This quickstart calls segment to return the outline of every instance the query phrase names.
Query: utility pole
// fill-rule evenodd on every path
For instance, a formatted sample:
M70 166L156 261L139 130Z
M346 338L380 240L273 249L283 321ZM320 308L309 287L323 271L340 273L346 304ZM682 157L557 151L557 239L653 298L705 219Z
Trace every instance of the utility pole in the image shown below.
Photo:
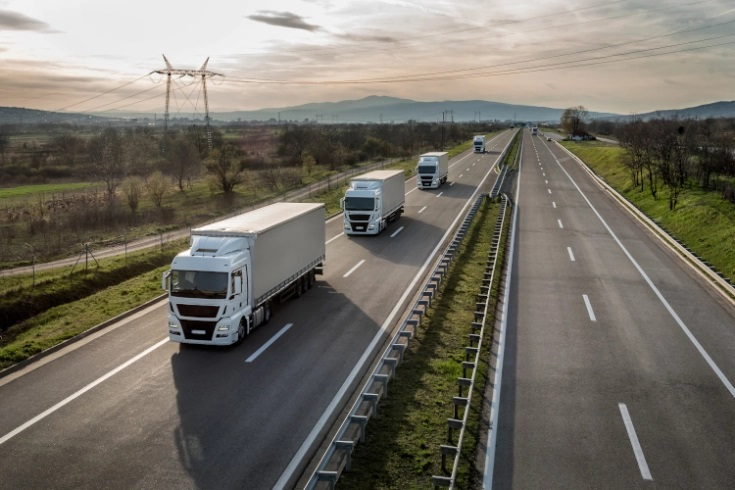
M174 69L166 57L162 55L166 65L166 69L156 70L150 73L166 75L167 79L164 121L164 134L167 135L168 127L170 99L172 79L172 75L180 75L180 77L188 76L195 77L201 77L204 95L205 113L205 125L209 148L211 149L212 145L208 100L206 81L206 77L220 76L224 75L206 70L209 58L207 58L201 68L197 70L189 69Z

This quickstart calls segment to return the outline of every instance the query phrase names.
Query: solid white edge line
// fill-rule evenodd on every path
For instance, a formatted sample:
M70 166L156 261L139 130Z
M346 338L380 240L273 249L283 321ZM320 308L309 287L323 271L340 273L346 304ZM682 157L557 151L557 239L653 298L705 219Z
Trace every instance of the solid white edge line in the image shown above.
M480 183L465 204L427 259L404 292L363 353L324 412L308 435L275 485L275 488L283 488L290 479L306 453L325 426L349 387L360 372L368 359L372 357L372 352L393 320L406 299L417 283L423 276L425 271L433 261L434 257L459 221L475 198L490 174L497 164L499 158L496 158L495 163L490 167Z
M94 381L51 407L0 438L0 446L21 432L45 418L111 377L157 349L170 341L167 337L160 341Z
M584 293L583 298L583 299L591 321L596 322L596 318L590 301L587 295L585 294Z
M347 278L349 276L357 269L362 265L364 264L366 260L364 259L360 261L354 266L346 273L343 276L343 278Z
M495 368L495 374L493 384L493 395L491 403L490 425L488 431L482 489L491 489L493 478L498 426L500 396L501 392L505 344L508 316L508 311L514 255L516 230L518 219L518 203L520 199L520 186L522 171L523 146L519 158L519 167L516 194L516 204L514 208L509 256L505 286L503 292L503 307L501 312L500 333L498 340L498 351Z
M401 226L395 232L390 235L390 238L392 238L399 234L404 228L405 227Z
M652 480L652 477L640 444L626 405L622 403L619 403L619 407L626 429L629 438L638 464L642 476L644 480Z
M672 317L692 343L716 375L724 385L731 395L735 398L735 387L726 377L686 325L684 323L653 282L637 262L603 218L562 165L560 161L554 156L556 162L579 193L587 203L611 236L651 289Z
M569 255L570 261L574 262L575 260L575 258L571 247L567 247L567 250Z
M293 326L293 323L288 323L254 353L244 362L251 363L256 359L281 336Z

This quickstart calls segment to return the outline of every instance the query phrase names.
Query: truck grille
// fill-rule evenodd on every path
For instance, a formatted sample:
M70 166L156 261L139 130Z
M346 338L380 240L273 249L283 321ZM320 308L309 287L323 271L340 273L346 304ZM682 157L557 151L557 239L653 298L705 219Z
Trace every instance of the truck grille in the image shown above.
M423 186L431 186L432 184L432 179L430 178L427 180L422 179L421 181Z
M367 223L350 221L351 227L353 231L366 231L367 225Z
M353 220L360 221L367 221L371 218L369 214L350 214L350 220L353 221Z
M203 318L217 318L219 310L219 306L190 305L186 304L178 304L177 306L180 316Z
M185 338L192 340L212 340L216 322L181 320L180 319Z

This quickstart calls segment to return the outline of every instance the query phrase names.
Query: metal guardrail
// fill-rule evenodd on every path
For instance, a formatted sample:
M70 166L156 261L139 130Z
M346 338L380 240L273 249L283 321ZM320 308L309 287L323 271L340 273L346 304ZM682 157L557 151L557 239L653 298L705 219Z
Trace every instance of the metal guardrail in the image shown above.
M433 299L455 256L486 194L479 194L453 238L442 254L428 280L419 294L413 306L381 357L361 392L305 486L307 490L326 488L333 490L343 471L351 469L351 455L357 443L365 441L366 424L371 417L377 415L378 405L381 399L388 396L388 383L395 375L396 367L400 363ZM508 165L500 165L501 171L489 196L496 197L503 183ZM507 202L507 198L503 195L503 203Z
M477 296L474 320L471 324L471 332L468 336L468 345L465 349L465 359L462 365L462 376L457 379L459 394L451 399L454 407L454 418L447 418L448 435L447 444L441 446L441 469L449 475L432 475L432 481L435 488L440 487L454 488L459 466L461 452L469 416L471 412L472 394L482 351L482 344L485 337L485 328L492 287L497 270L498 253L501 247L507 207L509 199L504 193L501 197L499 215L495 226L480 290ZM451 471L447 470L447 457L452 457L453 461ZM453 437L455 431L460 431L456 444Z
M377 413L379 401L388 395L388 381L395 376L395 371L416 332L421 321L431 304L433 298L472 222L485 196L481 194L477 198L454 237L443 253L429 279L422 289L409 313L383 353L380 360L373 371L354 405L338 430L331 443L309 480L305 488L310 490L318 488L334 489L337 480L345 469L349 470L351 466L351 454L356 444L365 440L365 430L368 420Z

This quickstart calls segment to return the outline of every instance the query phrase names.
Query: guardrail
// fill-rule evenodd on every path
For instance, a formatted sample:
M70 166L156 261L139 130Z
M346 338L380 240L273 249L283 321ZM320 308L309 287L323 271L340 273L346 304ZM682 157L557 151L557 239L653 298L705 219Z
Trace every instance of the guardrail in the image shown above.
M474 314L474 321L470 324L471 332L468 336L468 345L465 349L465 359L462 365L463 375L457 379L458 389L458 396L452 397L452 403L454 407L454 417L447 419L448 435L447 444L441 446L441 469L449 475L432 475L432 481L435 488L442 487L454 488L459 466L460 456L465 435L472 400L472 396L485 333L485 328L492 287L497 270L498 253L500 249L508 203L508 198L504 193L501 197L499 215L496 223L486 264L486 268L477 298ZM453 461L451 471L447 470L447 457L452 457ZM455 444L453 435L455 431L459 431L458 439ZM462 415L460 419L460 410Z
M351 454L357 444L365 441L366 426L371 417L377 415L378 405L381 399L388 396L388 383L395 375L396 368L403 359L405 353L431 303L456 254L486 194L479 194L453 238L442 254L428 280L419 294L413 306L380 358L358 397L333 438L328 448L310 477L305 489L309 490L325 488L333 490L343 471L351 469ZM503 164L489 197L496 197L505 178L507 166ZM505 150L500 158L501 162L505 155ZM507 203L507 198L503 195L503 200Z

